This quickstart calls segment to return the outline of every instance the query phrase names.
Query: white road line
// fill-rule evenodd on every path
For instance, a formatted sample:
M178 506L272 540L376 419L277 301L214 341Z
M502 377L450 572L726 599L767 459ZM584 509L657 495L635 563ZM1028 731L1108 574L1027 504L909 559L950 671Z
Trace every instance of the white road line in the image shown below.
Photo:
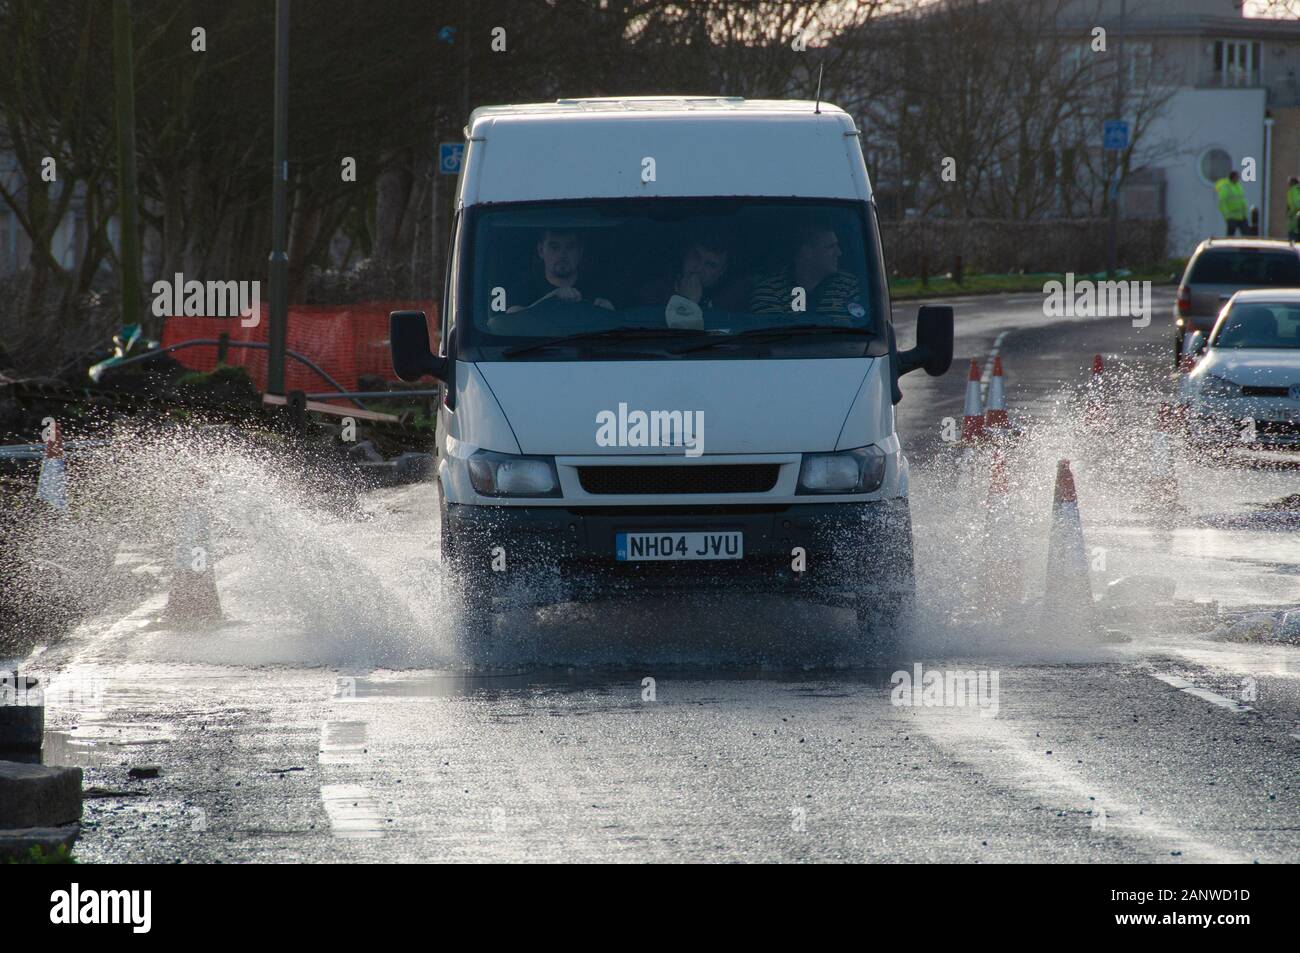
M378 802L363 785L339 783L322 785L320 789L321 799L334 835L338 837L359 838L377 838L383 836L385 820L382 816ZM358 756L366 750L367 722L356 720L352 721L326 721L322 723L319 750L319 762L322 766L342 765L359 760Z
M1210 703L1236 713L1243 713L1253 711L1254 709L1228 697L1197 687L1194 683L1177 676L1158 673L1148 673L1152 677Z
M383 819L377 802L363 786L352 784L335 784L321 786L321 797L334 834L339 837L360 838L377 838L382 836Z
M1242 713L1254 711L1253 707L1245 705L1230 698L1198 687L1181 677L1156 673L1148 673L1152 677L1201 699L1236 713ZM1300 733L1290 733L1289 737L1296 741L1300 741Z
M1001 332L996 336L992 347L987 356L982 373L980 383L982 392L986 392L991 378L994 358L999 354L1003 342L1010 332L1010 329Z
M1255 857L1199 839L1169 819L1156 816L1150 805L1141 806L1119 799L1066 763L1062 751L1048 756L1041 741L1031 736L1030 725L1018 730L1005 720L973 717L952 710L928 709L909 721L938 744L989 776L1006 778L1015 785L1060 805L1074 804L1081 815L1080 823L1090 823L1099 809L1105 813L1105 833L1133 834L1163 852L1180 851L1183 863L1251 863Z
M321 741L319 747L319 760L320 764L335 763L349 763L358 760L357 756L365 753L367 741L367 723L363 721L327 721L322 724Z

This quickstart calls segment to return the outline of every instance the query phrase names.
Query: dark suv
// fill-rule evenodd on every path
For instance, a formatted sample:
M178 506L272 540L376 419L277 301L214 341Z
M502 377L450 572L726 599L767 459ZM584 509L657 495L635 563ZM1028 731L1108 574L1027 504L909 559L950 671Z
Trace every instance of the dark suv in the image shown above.
M1220 238L1203 241L1190 258L1178 288L1174 317L1174 358L1176 366L1180 360L1185 336L1199 329L1207 338L1222 308L1236 291L1249 288L1300 288L1300 251L1295 244L1287 241L1259 238Z

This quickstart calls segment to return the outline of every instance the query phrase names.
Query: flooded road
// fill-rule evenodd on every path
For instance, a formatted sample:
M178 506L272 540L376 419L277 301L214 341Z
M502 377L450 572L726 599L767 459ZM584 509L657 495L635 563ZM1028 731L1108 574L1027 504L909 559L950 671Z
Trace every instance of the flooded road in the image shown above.
M1300 738L1300 533L1289 508L1267 506L1300 491L1300 470L1283 465L1230 466L1180 457L1178 509L1153 509L1144 479L1152 401L1168 390L1164 325L1135 330L1124 320L1049 324L1037 295L959 302L957 361L945 379L904 379L899 429L911 457L920 611L915 634L896 667L864 668L845 611L773 597L620 597L499 614L489 667L469 670L454 654L454 608L438 584L429 488L417 485L356 495L300 481L245 450L179 453L136 487L142 511L195 492L174 461L203 463L222 621L180 626L166 616L169 547L141 532L117 548L113 604L20 665L45 679L48 762L83 765L88 796L77 857L89 861L610 861L1295 862L1300 856L1295 762ZM984 510L989 474L943 441L943 418L961 417L965 359L986 360L995 346L1007 369L1009 406L1026 431L1011 459L1015 521L992 545L1013 555L1014 575L991 576ZM1092 580L1109 638L1083 645L1044 625L1034 608L1043 588L1053 473L1062 455L1074 463ZM1112 415L1136 423L1100 438L1080 429L1071 387L1082 382L1097 350L1141 401ZM158 778L132 780L130 768L156 764Z

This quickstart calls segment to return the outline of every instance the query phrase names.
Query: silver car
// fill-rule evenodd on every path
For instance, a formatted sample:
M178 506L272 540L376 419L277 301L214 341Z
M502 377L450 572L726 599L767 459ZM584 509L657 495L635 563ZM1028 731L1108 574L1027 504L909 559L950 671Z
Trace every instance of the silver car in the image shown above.
M1225 442L1268 447L1300 447L1300 291L1251 290L1233 295L1216 323L1195 366L1184 382L1184 399L1188 402L1190 435L1197 441L1219 443Z

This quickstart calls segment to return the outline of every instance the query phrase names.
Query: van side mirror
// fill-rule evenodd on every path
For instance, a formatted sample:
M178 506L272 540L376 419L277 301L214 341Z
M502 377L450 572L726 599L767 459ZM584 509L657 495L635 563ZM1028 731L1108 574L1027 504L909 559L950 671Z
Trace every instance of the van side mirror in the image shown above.
M423 311L392 311L390 315L390 350L393 367L398 377L405 382L415 382L427 374L441 381L446 380L448 360L431 352L426 316Z
M1197 330L1191 334L1188 343L1188 350L1194 354L1202 354L1207 350L1208 344L1208 339L1204 332Z
M929 376L942 376L950 367L952 362L954 335L954 312L952 306L923 306L918 310L916 341L916 347L898 353L899 376L922 367Z

